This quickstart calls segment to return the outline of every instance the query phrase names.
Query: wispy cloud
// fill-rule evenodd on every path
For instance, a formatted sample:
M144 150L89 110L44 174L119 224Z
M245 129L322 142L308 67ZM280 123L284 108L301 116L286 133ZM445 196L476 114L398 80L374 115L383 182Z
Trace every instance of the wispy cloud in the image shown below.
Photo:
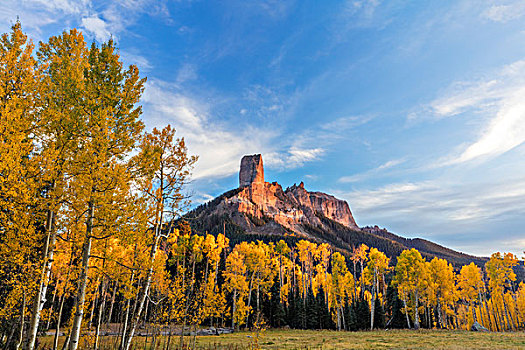
M177 84L171 84L157 80L148 82L144 96L148 116L147 120L149 125L161 128L169 123L176 128L180 136L183 136L186 140L190 153L199 155L199 161L194 172L194 178L214 177L218 178L230 175L237 171L239 159L245 153L260 153L273 135L269 132L248 127L233 132L220 123L209 118L211 105L187 96L178 91Z
M503 184L498 182L490 183L479 183L467 184L456 182L428 181L416 183L397 183L371 190L360 190L345 194L345 198L350 198L356 213L368 216L372 214L382 217L383 215L418 217L424 220L428 219L432 221L441 220L440 216L445 217L454 222L484 222L488 220L501 218L505 213L513 211L525 212L522 204L525 199L525 178L515 178Z
M270 166L282 170L287 170L302 167L305 163L318 160L326 153L326 150L322 148L299 148L293 145L291 148L283 152L272 152L266 155L266 163Z
M525 93L525 60L520 60L506 66L494 73L488 78L464 82L457 82L451 85L443 95L432 102L420 112L410 115L409 119L418 119L422 115L440 118L459 116L467 112L474 113L487 119L486 123L480 129L476 140L463 146L458 153L452 154L439 161L437 166L456 164L474 160L485 160L506 153L525 142L525 101L523 97Z
M186 82L189 81L195 80L197 77L197 68L195 64L186 63L178 70L176 79L176 83L181 84Z
M510 1L497 1L489 6L482 14L482 17L486 18L495 22L508 22L512 20L518 19L525 15L525 3L521 0L512 0Z
M498 181L490 182L467 183L459 180L434 180L418 182L407 182L395 183L374 189L335 193L340 197L348 200L357 219L362 225L389 222L390 229L399 230L399 234L413 236L418 233L428 237L435 237L448 242L457 241L457 247L465 243L474 251L486 251L485 240L494 241L494 230L502 230L507 217L525 214L523 204L525 200L525 177L508 179L504 184ZM519 229L499 236L499 244L502 246L523 236L523 232ZM464 232L464 227L470 227L469 234L464 233L462 237L456 237L457 232Z
M369 122L374 119L377 115L370 114L368 115L357 115L337 118L337 119L330 121L322 125L321 128L324 130L334 132L343 132L357 127L365 124Z
M140 14L146 13L165 18L170 18L163 1L143 0L125 1L121 0L102 3L90 0L5 0L0 3L0 19L4 27L0 23L0 28L4 31L9 30L5 25L14 21L19 17L24 27L29 30L33 37L39 39L45 39L40 37L45 27L52 24L61 25L63 30L75 27L83 28L84 32L100 41L106 41L111 35L118 41L119 34L135 22Z
M348 176L339 177L338 182L343 183L350 183L362 181L368 179L372 177L376 177L384 174L386 170L393 168L399 165L404 163L406 161L405 157L400 159L396 159L390 160L378 166L377 167L361 173Z
M120 55L124 63L128 65L133 64L137 66L141 72L145 72L150 71L153 67L153 66L147 58L141 55L131 52L123 50L120 50Z
M81 19L81 26L89 32L93 33L96 39L101 42L107 41L111 36L111 34L108 23L97 16L94 15L89 17L85 17Z
M244 123L229 123L213 118L213 110L215 106L209 102L204 102L208 98L191 96L181 90L179 84L155 80L148 82L143 100L146 108L148 126L161 128L170 123L176 128L179 135L184 137L190 153L198 155L199 160L195 169L193 179L211 178L218 179L237 173L241 156L246 154L263 153L265 164L278 170L288 170L303 166L306 163L319 160L326 150L319 148L308 148L294 142L294 138L282 138L283 131L275 126L266 128Z

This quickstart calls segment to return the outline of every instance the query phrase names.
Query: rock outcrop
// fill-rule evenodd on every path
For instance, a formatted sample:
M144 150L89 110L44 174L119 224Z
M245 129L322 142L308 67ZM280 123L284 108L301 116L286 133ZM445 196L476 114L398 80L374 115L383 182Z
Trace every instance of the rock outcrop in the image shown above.
M476 322L473 323L471 327L471 331L482 332L488 332L489 330L481 325L481 324L476 321Z
M251 155L242 157L239 175L239 190L237 194L223 200L217 207L217 214L241 213L245 215L232 215L237 223L250 232L270 232L276 227L266 227L266 223L274 222L293 232L308 235L305 226L316 227L323 226L321 218L325 217L352 229L358 229L347 202L321 192L310 192L305 189L302 182L298 185L294 185L284 191L281 185L276 182L269 183L264 181L264 174L263 161L261 155Z
M264 183L264 170L262 157L259 153L255 155L250 155L244 156L241 160L240 170L239 175L239 187L244 187L249 186L253 183Z

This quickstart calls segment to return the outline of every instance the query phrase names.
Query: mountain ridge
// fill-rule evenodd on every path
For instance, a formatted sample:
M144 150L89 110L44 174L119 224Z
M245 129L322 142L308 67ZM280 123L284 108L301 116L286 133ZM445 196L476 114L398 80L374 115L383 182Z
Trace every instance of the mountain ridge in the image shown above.
M310 192L306 190L303 183L293 185L283 190L282 186L276 182L269 183L264 181L264 169L261 155L252 155L243 157L239 174L239 187L226 192L212 200L199 206L182 217L189 221L196 232L216 234L223 231L229 237L233 244L248 240L276 241L282 238L289 243L304 239L320 243L328 243L335 249L349 256L353 248L362 244L379 249L395 261L397 256L405 249L416 248L428 261L434 257L444 258L458 268L471 262L482 267L488 259L459 252L422 238L406 238L375 226L359 227L354 219L348 203L324 192Z

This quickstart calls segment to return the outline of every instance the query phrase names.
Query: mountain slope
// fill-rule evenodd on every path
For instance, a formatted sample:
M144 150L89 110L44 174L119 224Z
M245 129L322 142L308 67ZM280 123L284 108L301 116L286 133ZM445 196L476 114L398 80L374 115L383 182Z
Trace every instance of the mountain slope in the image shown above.
M269 183L264 181L264 169L261 155L244 156L241 162L239 177L240 187L229 191L207 203L196 208L185 215L184 219L188 220L196 232L217 234L224 231L233 244L243 241L263 240L267 242L283 239L289 244L293 244L302 238L319 243L327 242L336 250L349 255L354 247L364 244L375 247L394 259L405 249L416 248L428 261L434 257L445 258L457 268L463 265L473 262L479 266L483 266L488 258L467 255L420 238L407 239L377 227L369 227L359 228L354 219L348 203L325 193L307 191L302 183L290 187L285 190L276 182Z

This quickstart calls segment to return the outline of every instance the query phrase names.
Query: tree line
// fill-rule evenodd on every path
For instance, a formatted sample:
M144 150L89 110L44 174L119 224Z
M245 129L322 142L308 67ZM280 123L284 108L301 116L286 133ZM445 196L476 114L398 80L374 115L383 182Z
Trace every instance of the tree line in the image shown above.
M186 221L177 220L188 202L183 190L197 157L189 155L183 138L177 138L171 126L146 133L141 117L140 99L145 82L135 66L124 67L113 41L88 45L80 32L74 29L39 43L38 50L22 31L20 23L14 23L11 32L0 37L0 344L7 349L36 349L42 332L55 330L51 348L59 348L59 332L66 334L61 349L100 348L100 338L111 333L112 348L130 349L138 330L148 327L154 344L162 330L169 337L165 347L195 346L197 330L203 327L228 327L236 330L269 326L314 329L359 330L381 328L434 328L467 329L476 321L493 331L522 330L525 320L525 283L517 283L513 269L520 261L513 254L494 253L483 269L471 263L456 272L446 260L435 258L428 262L415 249L403 251L394 265L382 251L362 245L354 248L349 256L333 250L330 245L301 240L294 244L284 242L241 242L231 247L227 233L196 235Z

